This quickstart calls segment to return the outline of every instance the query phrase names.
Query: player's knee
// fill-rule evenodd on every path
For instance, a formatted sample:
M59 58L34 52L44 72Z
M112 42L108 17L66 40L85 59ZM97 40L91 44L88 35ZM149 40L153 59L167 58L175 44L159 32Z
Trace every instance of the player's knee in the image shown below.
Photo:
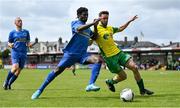
M22 69L20 68L18 68L15 72L14 74L17 76L19 76L19 74L20 74Z
M125 73L122 77L122 80L126 80L127 79L127 75Z
M99 58L97 58L96 61L96 63L102 64L103 61Z
M56 76L57 76L62 73L65 69L65 67L57 67L54 71Z
M131 59L127 66L130 70L135 71L138 69L138 66L136 65L132 59Z
M138 67L135 63L134 68L136 70L138 70Z
M138 66L137 65L133 65L131 68L132 71L135 72L138 70Z
M13 65L11 70L12 72L16 72L17 71L19 67L17 65Z
M16 74L14 75L19 76L20 72L21 71L18 71L14 73Z
M96 63L102 64L102 60L99 58L101 57L93 56L93 62Z
M121 81L126 80L127 79L127 75L124 71L117 74L119 75L117 76L120 82Z
M103 61L100 59L98 59L98 63L101 64L102 64Z

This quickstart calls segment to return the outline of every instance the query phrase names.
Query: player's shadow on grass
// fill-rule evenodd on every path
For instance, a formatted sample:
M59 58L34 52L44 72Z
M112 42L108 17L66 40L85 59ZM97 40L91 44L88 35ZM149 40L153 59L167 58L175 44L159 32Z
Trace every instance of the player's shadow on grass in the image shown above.
M54 97L46 96L48 97L41 96L43 97L38 98L43 100L54 99L52 100L57 99L63 99L61 98L70 99L78 99L76 98L81 99L86 99L84 98L88 99L92 99L103 100L105 100L103 101L111 99L115 100L119 100L119 97L118 96L114 97L116 96L90 96L92 97L84 96L58 96ZM138 102L141 102L141 99L144 99L142 100L156 97L164 98L165 97L169 97L180 96L180 94L155 94L153 95L149 95L151 96L145 95L143 96L139 95L135 95L135 100L134 98L133 103L136 102L134 103Z
M72 91L72 89L46 89L46 91ZM38 89L25 88L14 88L10 90L24 90L27 91L25 90L30 91L28 90L36 91Z
M42 96L44 97L40 97L40 99L58 99L62 98L73 99L78 99L76 98L82 99L86 99L84 98L89 99L87 98L92 99L98 99L102 100L113 99L119 99L119 97L115 97L111 96L110 98L110 96L106 96L102 97L101 95L101 97L95 96L96 97L91 96L93 97L83 96L66 96L65 98L65 96L51 97L50 96L46 97Z
M49 100L53 99L51 100L63 99L61 98L73 100L74 99L85 100L83 99L89 100L87 99L93 100L91 99L95 100L93 99L102 101L113 100L118 100L119 101L120 100L119 97L110 96L106 96L102 97L104 96L98 97L99 96L94 97L90 97L84 96L81 97L77 96L71 96L63 97L65 96L53 97L47 97L46 97L43 96L38 99L47 100L51 99ZM134 102L132 103L141 102L139 100L135 100L131 102Z

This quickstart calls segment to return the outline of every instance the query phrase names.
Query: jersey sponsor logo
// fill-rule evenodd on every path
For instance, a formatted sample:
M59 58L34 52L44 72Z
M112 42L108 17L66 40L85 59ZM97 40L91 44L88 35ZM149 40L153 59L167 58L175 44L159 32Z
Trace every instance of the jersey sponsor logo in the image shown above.
M25 38L18 38L17 37L16 42L27 42L27 39Z

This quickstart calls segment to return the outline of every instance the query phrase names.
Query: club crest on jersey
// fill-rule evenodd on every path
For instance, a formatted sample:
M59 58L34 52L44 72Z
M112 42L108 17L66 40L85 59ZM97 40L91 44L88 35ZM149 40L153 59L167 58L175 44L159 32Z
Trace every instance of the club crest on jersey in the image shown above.
M108 39L109 35L108 34L104 34L103 38L106 40Z
M27 36L27 33L25 32L24 31L23 36Z

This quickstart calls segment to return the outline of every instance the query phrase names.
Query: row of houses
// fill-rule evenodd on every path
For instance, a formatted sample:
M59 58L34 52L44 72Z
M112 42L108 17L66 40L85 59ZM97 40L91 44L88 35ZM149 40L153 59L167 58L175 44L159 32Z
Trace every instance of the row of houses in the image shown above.
M180 42L170 42L169 45L167 45L161 46L149 41L138 41L138 37L134 37L134 40L128 40L126 36L123 41L115 41L119 48L120 47L122 49L128 49L145 48L164 48L169 47L173 48L180 47ZM61 37L57 40L59 41L53 41L55 42L50 41L42 42L41 41L34 45L29 51L29 53L57 53L55 52L60 53L62 53L62 49L68 44L68 40L63 43L63 41ZM88 52L99 52L99 48L98 47L95 43L93 44L92 45L88 47ZM0 51L2 51L8 48L7 43L8 42L0 42ZM38 40L38 38L34 39L37 40Z
M128 40L126 36L123 41L115 41L118 47L119 47L124 51L132 55L135 61L138 62L139 62L139 64L145 63L149 60L150 61L156 60L160 62L160 64L167 64L165 65L171 64L167 62L171 62L174 60L179 60L180 56L180 42L170 42L169 45L163 46L161 46L149 41L140 41L139 42L138 37L134 37L134 40ZM36 40L37 41L39 42L33 46L34 47L30 49L28 53L28 58L27 63L31 64L33 63L37 64L42 63L57 63L61 58L63 54L62 50L68 43L67 41L65 42L64 43L61 37L57 40L59 41L51 42L48 41L44 42L38 41L37 37ZM98 46L95 43L88 47L88 52L91 53L98 54L99 50ZM7 48L7 42L0 42L0 50L3 50Z

